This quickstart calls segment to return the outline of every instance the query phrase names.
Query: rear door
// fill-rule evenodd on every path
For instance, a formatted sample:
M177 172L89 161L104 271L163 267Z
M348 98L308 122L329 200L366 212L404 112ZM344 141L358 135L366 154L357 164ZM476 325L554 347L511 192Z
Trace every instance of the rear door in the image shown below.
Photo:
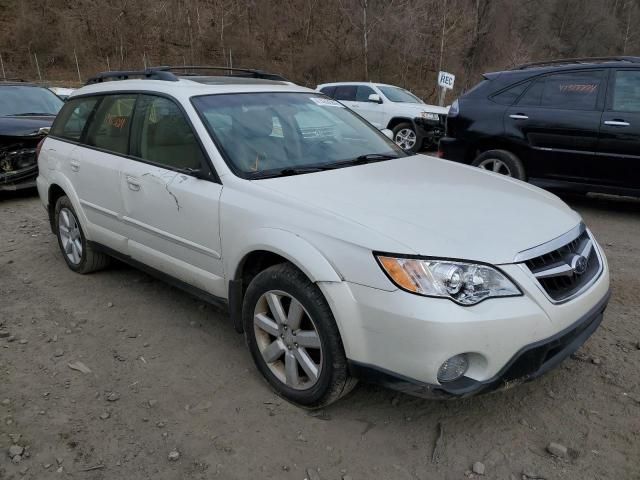
M127 231L129 253L132 258L207 292L220 297L226 296L222 263L219 223L219 200L222 190L222 184L199 178L196 171L202 172L210 168L203 149L192 127L183 111L173 99L147 94L140 95L135 114L130 157L121 163L120 187L124 201L123 221Z
M519 154L524 162L529 177L583 182L593 176L593 166L596 159L596 152L601 117L604 104L606 87L606 72L602 70L582 70L544 75L534 80L514 104L506 110L504 118L505 135L520 148Z
M598 162L593 166L599 184L636 189L640 188L640 69L620 69L612 71L606 107L602 119L598 149Z
M89 223L87 227L93 240L126 254L126 240L123 226L120 220L123 210L123 202L120 190L119 172L121 164L128 151L129 136L136 95L128 94L114 94L101 97L91 97L90 101L96 101L79 145L74 149L69 158L70 177L78 195L80 203ZM72 121L71 128L79 128L79 124L74 127Z

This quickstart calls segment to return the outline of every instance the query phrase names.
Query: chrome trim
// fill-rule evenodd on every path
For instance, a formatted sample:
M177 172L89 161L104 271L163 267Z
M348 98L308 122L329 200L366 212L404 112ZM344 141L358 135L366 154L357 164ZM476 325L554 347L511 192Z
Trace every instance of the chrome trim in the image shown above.
M538 279L543 279L552 277L567 276L573 276L573 269L571 265L565 263L565 264L559 266L553 267L540 271L533 273L534 277Z
M578 238L586 229L586 225L581 222L569 231L547 242L520 252L515 257L513 263L520 263L556 250Z
M555 305L566 303L574 299L582 294L596 283L601 276L604 270L604 260L600 249L590 231L581 222L580 226L587 230L587 233L591 241L591 247L595 250L597 258L599 262L599 269L587 283L581 288L570 296L560 300L554 300L546 291L542 285L524 263L519 263L518 265L525 273L529 275L535 285L550 302ZM575 237L572 239L565 243L565 245L575 239ZM569 234L569 232L561 237L563 237Z

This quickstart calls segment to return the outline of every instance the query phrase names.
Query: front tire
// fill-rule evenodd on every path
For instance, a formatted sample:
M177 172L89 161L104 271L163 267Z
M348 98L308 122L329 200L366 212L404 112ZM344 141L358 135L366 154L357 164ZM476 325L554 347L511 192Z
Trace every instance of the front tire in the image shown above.
M332 313L320 289L292 264L282 263L268 268L257 275L248 286L243 303L243 321L245 337L254 362L261 373L278 395L295 404L309 408L319 408L334 402L349 392L357 382L349 376L346 357L340 335Z
M414 125L408 122L397 124L393 129L393 141L404 150L410 153L417 153L421 147L422 139L419 137Z
M99 270L107 266L110 260L108 256L103 253L97 252L88 244L74 208L67 196L61 196L56 203L54 213L54 221L55 231L63 257L69 268L75 272L84 274Z
M481 153L472 163L472 165L480 168L502 174L525 182L527 178L524 166L517 156L510 152L505 150L491 150Z

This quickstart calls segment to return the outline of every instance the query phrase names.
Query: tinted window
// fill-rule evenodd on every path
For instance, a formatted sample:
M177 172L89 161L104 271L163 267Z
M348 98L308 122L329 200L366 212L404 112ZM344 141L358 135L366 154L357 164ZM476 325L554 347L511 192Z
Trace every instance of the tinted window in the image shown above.
M525 90L529 86L530 82L526 82L517 85L501 92L491 97L493 101L505 105L512 105Z
M354 86L350 85L346 86L337 86L334 95L333 95L335 99L340 100L351 101L355 101L356 96L357 92L357 86L353 85Z
M76 141L80 140L81 134L90 115L99 100L99 97L82 98L72 99L67 102L56 119L53 125L50 133L55 136Z
M613 111L619 111L640 112L640 71L616 71L613 105Z
M87 135L87 144L116 153L124 154L128 154L128 144L131 121L131 117L136 98L136 95L111 95L104 97L97 110L89 127Z
M540 106L541 102L542 94L544 90L544 80L541 80L534 83L518 101L518 105L527 106Z
M201 149L191 128L177 104L167 98L146 95L142 95L136 108L136 122L139 139L136 143L136 156L170 168L184 169L188 168L199 169L202 165L203 155Z
M334 95L336 88L335 86L330 86L332 87L325 87L320 90L323 93L329 96L334 97Z
M52 92L45 88L31 86L11 85L0 86L0 116L7 116L16 115L21 116L38 115L56 115L60 110L63 105L63 101Z
M370 87L361 85L357 87L356 101L361 102L367 102L369 101L368 97L371 95L377 93Z
M595 110L599 91L604 85L604 77L601 71L577 72L558 74L546 76L537 81L523 96L518 105L539 106L550 108L554 108L578 110Z

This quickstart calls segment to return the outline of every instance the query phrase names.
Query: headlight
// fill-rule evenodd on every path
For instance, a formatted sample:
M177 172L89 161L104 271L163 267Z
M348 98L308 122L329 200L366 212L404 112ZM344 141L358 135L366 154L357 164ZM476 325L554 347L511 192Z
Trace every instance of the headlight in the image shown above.
M438 114L434 113L426 112L421 112L422 118L429 120L433 120L438 121L439 119L439 118Z
M446 260L428 259L397 258L384 255L375 255L378 261L391 280L400 288L419 295L448 298L462 305L473 305L485 299L493 297L505 297L521 295L520 290L502 273L495 268L486 265Z

